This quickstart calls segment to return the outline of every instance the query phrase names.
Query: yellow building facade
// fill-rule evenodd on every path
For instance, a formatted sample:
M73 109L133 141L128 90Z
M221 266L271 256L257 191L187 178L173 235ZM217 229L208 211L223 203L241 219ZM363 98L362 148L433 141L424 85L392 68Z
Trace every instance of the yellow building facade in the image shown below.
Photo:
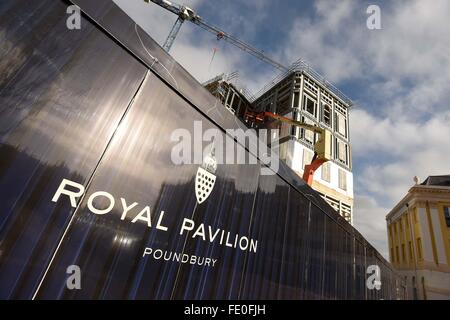
M390 260L392 264L405 278L407 285L409 299L450 299L450 175L446 176L430 176L423 183L419 184L416 178L416 184L410 189L405 197L386 215L388 236Z

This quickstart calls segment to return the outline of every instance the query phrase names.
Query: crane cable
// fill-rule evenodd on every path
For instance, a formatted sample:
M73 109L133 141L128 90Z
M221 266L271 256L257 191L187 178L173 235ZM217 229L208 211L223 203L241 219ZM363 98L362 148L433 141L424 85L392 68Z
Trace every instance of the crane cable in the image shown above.
M220 50L216 47L213 47L213 52L208 68L208 75L210 72L211 66L214 59L217 51L218 51Z

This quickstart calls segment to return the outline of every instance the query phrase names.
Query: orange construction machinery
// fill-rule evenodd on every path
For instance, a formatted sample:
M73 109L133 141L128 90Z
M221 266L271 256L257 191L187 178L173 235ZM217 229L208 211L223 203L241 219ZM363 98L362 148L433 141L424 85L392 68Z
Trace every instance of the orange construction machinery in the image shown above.
M262 123L266 123L268 119L279 121L302 128L306 130L310 130L320 135L318 140L314 145L314 155L311 163L304 167L303 180L310 186L312 186L314 173L322 164L330 160L331 160L331 140L332 136L329 130L312 125L269 112L262 112L246 111L244 118L247 121L255 123L257 125Z

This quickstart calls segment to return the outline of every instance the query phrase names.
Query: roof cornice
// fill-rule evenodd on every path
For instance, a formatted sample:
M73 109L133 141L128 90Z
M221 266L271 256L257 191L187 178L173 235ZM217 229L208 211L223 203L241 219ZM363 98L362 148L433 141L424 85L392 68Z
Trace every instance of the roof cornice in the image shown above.
M445 198L450 199L450 187L446 186L439 186L419 185L415 185L409 189L408 192L394 207L386 216L386 220L391 218L400 210L408 204L411 205L418 201L424 201L428 200L431 195L436 195L436 198L442 198L443 201ZM432 199L435 200L441 200L439 199Z

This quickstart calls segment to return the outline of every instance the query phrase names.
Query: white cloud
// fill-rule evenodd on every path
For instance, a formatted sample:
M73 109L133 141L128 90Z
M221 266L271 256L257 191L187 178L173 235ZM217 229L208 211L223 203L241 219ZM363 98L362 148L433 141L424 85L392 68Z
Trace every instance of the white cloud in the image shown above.
M163 44L173 25L177 18L175 15L160 7L152 3L146 3L142 0L113 0L119 7L131 17L134 21L157 41L161 45Z
M213 25L222 26L226 32L237 37L243 41L247 41L257 36L260 31L260 25L270 19L271 19L271 12L267 9L270 4L271 0L259 0L255 1L242 1L238 4L237 1L212 1L208 2L209 6L204 9L217 11L219 8L220 12L219 21L209 21L207 22ZM252 12L251 18L240 13L248 10ZM239 7L239 12L235 9Z
M280 55L294 61L300 52L307 61L333 81L360 83L358 107L352 110L350 124L354 163L359 170L355 174L355 225L382 253L386 254L386 234L384 217L389 211L406 193L413 182L412 177L417 174L423 179L429 175L450 173L450 163L447 159L450 152L450 89L450 36L448 38L450 2L443 0L433 1L433 5L425 1L398 1L381 6L382 30L367 30L366 25L366 3L352 1L330 1L324 0L315 2L315 14L300 18L295 22Z
M361 59L355 59L354 44L359 42L360 35L356 32L359 28L354 28L356 11L355 2L348 1L320 1L314 2L317 17L309 16L304 16L300 17L295 21L287 38L286 44L282 47L280 55L285 61L295 61L301 57L305 60L313 67L325 74L327 78L333 81L339 81L351 78L360 73L361 68Z
M388 257L387 238L379 235L386 235L386 226L385 215L389 210L388 208L380 206L375 199L369 196L360 196L355 199L355 207L358 211L358 213L354 218L354 223L358 226L358 230L383 256Z
M350 118L351 124L351 135L354 148L353 152L354 156L376 159L381 153L402 158L408 158L413 154L430 150L440 150L441 153L450 147L450 127L449 123L450 117L450 111L443 111L436 114L424 122L417 122L413 120L408 120L404 118L395 119L395 117L375 116L361 109L356 109L351 112Z
M413 177L417 174L422 180L431 175L450 174L450 163L447 159L450 153L450 136L449 115L434 118L422 124L406 123L396 123L389 119L378 119L362 111L357 111L352 117L354 130L352 130L353 137L357 137L353 144L355 152L359 154L355 160L367 163L356 176L355 201L355 225L364 236L384 255L387 251L387 233L384 218L393 206L405 196L409 188L414 184Z

